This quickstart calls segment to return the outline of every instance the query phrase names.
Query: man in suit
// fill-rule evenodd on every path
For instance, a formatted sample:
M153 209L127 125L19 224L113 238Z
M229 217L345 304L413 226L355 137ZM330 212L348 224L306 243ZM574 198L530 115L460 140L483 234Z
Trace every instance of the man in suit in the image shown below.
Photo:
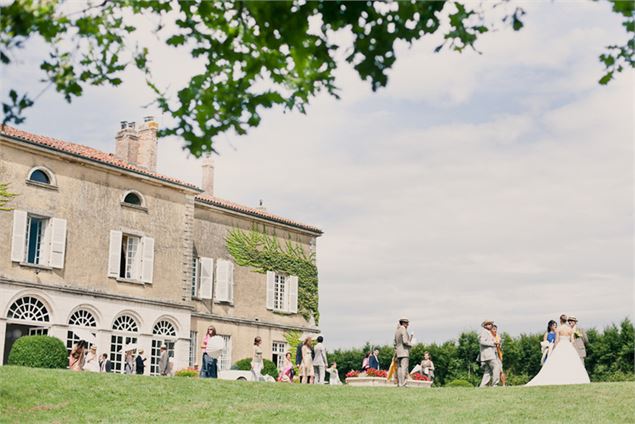
M159 373L161 376L165 376L168 374L169 360L169 356L167 350L167 346L163 343L160 348L160 355L158 367L159 369Z
M405 387L409 370L409 353L411 346L411 335L408 334L407 329L409 325L409 321L406 317L399 320L399 325L395 332L394 339L395 355L397 359L397 365L398 387Z
M379 358L378 360L379 349L375 348L369 358L369 367L378 370L380 369Z
M577 318L574 316L570 316L567 321L574 331L574 335L575 335L573 344L576 349L583 364L587 354L585 346L588 344L588 338L585 331L582 329L577 327Z
M101 359L99 363L100 365L100 372L111 372L112 370L112 362L108 359L108 355L105 353L103 353Z
M135 359L135 368L136 374L143 375L144 373L145 364L146 358L142 356L145 350L141 349L140 349L136 358Z
M491 381L491 386L496 386L499 382L501 370L500 367L500 362L497 356L497 343L492 333L492 329L494 322L490 320L487 320L482 323L482 329L479 335L479 342L480 352L479 356L482 370L484 372L481 383L479 387L485 387Z
M325 377L326 367L328 363L327 360L326 350L323 344L323 337L318 335L317 339L317 343L314 347L314 356L313 363L315 374L315 384L325 384Z

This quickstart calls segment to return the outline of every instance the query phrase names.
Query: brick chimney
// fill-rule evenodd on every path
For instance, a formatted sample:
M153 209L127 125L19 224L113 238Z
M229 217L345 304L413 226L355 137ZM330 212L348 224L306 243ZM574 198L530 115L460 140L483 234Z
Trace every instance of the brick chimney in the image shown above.
M205 193L211 196L215 195L214 194L214 161L211 153L210 153L203 156L202 171L202 187Z
M152 171L156 171L157 157L157 136L158 124L152 116L146 116L142 125L137 129L135 122L122 121L120 129L116 136L116 151L115 155L119 158L129 163L146 168Z

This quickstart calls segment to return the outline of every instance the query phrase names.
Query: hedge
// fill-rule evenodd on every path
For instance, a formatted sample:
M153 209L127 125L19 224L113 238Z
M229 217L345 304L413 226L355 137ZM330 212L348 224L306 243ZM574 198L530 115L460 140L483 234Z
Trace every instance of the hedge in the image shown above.
M13 345L8 358L8 364L38 368L67 368L68 364L68 355L67 350L63 342L59 338L43 335L37 335L33 336L24 336L17 339Z

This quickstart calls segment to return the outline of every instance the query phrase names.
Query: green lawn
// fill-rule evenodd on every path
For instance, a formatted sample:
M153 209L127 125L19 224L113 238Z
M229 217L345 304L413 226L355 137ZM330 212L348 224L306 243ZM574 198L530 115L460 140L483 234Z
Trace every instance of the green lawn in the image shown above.
M501 422L620 423L635 422L635 383L598 383L589 385L527 388L519 387L485 389L453 388L426 389L358 388L342 386L307 386L265 383L235 382L181 378L169 378L69 372L65 370L45 370L6 366L0 368L0 423L67 422L167 422L171 423L214 422L306 423L311 422L379 423L408 422Z

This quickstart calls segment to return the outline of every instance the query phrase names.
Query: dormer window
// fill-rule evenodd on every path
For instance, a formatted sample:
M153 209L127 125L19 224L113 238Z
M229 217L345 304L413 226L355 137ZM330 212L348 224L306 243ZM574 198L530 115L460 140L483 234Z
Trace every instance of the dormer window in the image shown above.
M121 206L129 207L140 210L147 211L144 197L140 193L136 191L128 191L123 194L121 202Z
M29 180L32 181L46 184L50 184L50 179L47 174L43 171L38 169L31 173Z
M126 195L124 199L124 203L130 204L132 205L141 206L142 204L141 198L135 193L131 192Z
M30 184L42 187L56 189L56 185L55 178L52 172L44 167L39 166L30 170L29 175L28 173L27 183Z

